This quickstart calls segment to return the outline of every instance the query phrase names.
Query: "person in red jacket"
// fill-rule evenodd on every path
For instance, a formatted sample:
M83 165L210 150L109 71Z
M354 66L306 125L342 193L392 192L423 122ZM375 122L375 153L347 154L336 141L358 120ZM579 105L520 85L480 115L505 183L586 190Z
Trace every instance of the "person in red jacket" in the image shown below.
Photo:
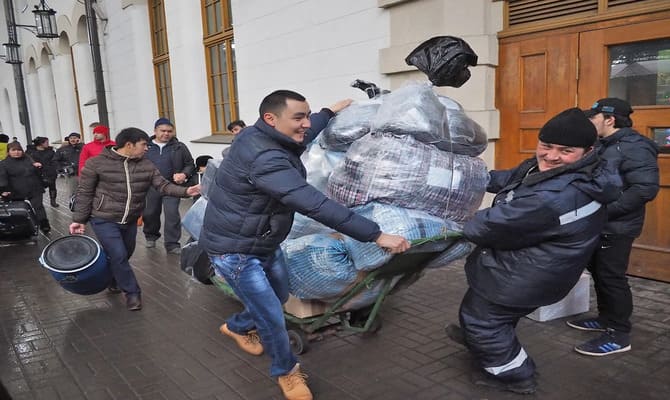
M100 154L105 147L116 144L114 141L109 139L109 128L103 125L98 125L93 130L93 141L86 144L82 148L79 160L78 170L80 174L87 160Z

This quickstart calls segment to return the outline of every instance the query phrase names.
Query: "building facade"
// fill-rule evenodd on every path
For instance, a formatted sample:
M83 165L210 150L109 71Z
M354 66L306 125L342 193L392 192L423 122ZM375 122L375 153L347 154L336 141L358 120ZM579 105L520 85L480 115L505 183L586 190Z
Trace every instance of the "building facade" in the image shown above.
M366 94L349 86L355 78L374 82L383 88L395 89L407 81L427 79L423 74L403 62L408 53L420 43L438 34L463 37L480 57L469 81L459 88L441 88L437 90L457 100L488 133L489 147L483 157L491 168L506 168L533 154L538 129L553 115L566 107L587 107L596 99L608 96L626 97L635 108L635 128L659 142L662 188L657 200L648 206L648 220L633 253L631 271L637 275L670 281L670 229L663 224L670 216L663 205L670 196L667 179L670 159L670 0L584 0L565 2L533 0L49 0L48 5L57 11L59 38L43 40L19 28L19 39L32 136L48 136L54 143L71 131L83 132L85 140L90 140L89 124L100 120L99 94L103 90L111 132L133 125L151 132L154 120L163 115L175 121L178 138L189 146L194 156L205 154L216 156L232 141L225 126L236 118L252 124L258 117L257 106L265 94L282 87L304 93L314 110L343 98L364 99ZM0 62L0 131L25 142L12 66ZM96 73L92 59L98 48L90 46L88 4L96 15L102 73ZM32 24L30 9L39 0L13 0L17 24ZM0 41L6 39L6 18L1 18Z

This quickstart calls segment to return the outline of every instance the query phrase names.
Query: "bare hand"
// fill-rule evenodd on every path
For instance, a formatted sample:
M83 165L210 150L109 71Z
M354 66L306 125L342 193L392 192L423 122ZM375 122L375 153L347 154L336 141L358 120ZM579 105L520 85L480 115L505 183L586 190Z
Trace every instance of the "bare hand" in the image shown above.
M76 222L70 224L69 229L70 234L83 234L85 231L85 224L77 223Z
M173 179L175 183L180 184L184 183L186 180L186 175L183 173L176 173L174 174L173 175Z
M344 99L335 103L328 108L334 113L338 113L339 112L350 105L353 101L352 99Z
M34 162L33 165L33 166L37 168L41 168L42 166L42 164L38 162Z
M382 232L375 242L379 246L389 251L390 253L395 254L401 253L409 249L411 245L404 237L397 235L387 234Z
M187 188L187 194L192 197L200 194L201 185L199 184L197 185L191 186Z
M2 192L1 195L2 197L6 197L10 195L12 193L10 192Z

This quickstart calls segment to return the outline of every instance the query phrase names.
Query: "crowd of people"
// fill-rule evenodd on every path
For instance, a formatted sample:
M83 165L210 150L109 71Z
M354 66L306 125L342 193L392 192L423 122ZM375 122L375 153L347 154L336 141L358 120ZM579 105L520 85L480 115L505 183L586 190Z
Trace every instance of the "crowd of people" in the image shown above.
M604 98L587 110L569 109L554 116L540 129L535 155L511 170L491 170L488 191L496 195L491 206L480 210L464 226L464 236L477 246L467 259L465 267L469 287L463 299L456 324L447 326L448 336L469 348L483 373L475 383L523 394L533 393L537 387L535 362L525 351L514 331L521 317L566 296L585 268L594 276L599 316L566 322L571 328L601 332L600 336L575 347L576 352L596 357L631 350L632 298L625 274L633 242L642 230L646 203L654 199L660 186L656 144L632 129L632 106L622 99ZM378 225L330 199L308 183L300 155L334 115L349 106L352 100L342 100L313 114L305 97L293 91L278 90L265 97L260 105L258 121L248 127L241 119L227 126L235 140L222 154L223 160L212 183L199 242L206 251L217 274L224 278L244 305L244 310L228 318L219 330L252 356L270 355L270 371L288 400L313 398L297 358L291 351L282 307L288 298L288 275L280 245L291 229L296 211L360 241L373 242L393 254L407 251L411 244L403 237L382 232ZM161 236L166 253L181 253L180 198L200 195L200 178L211 156L193 158L187 146L177 139L174 124L167 118L157 119L152 136L137 128L125 128L112 141L107 126L92 125L93 141L83 145L80 133L70 133L58 150L53 150L47 137L36 137L25 150L18 141L9 142L7 134L0 137L0 192L5 199L29 199L44 234L51 230L41 198L48 187L50 206L58 207L55 181L59 175L69 176L75 200L70 234L83 234L88 223L106 252L114 279L108 291L125 294L127 309L133 311L142 309L141 290L129 261L135 248L138 218L142 217L146 246L153 249Z

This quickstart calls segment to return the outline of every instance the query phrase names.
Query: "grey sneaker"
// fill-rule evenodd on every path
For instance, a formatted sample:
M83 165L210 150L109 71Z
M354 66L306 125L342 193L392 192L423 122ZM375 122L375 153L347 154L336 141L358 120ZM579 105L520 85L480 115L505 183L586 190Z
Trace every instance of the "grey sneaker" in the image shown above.
M146 240L146 244L145 247L148 248L155 248L156 244L156 241L154 240Z
M166 250L168 254L173 254L177 255L181 254L181 249L180 247L176 247L168 250Z

